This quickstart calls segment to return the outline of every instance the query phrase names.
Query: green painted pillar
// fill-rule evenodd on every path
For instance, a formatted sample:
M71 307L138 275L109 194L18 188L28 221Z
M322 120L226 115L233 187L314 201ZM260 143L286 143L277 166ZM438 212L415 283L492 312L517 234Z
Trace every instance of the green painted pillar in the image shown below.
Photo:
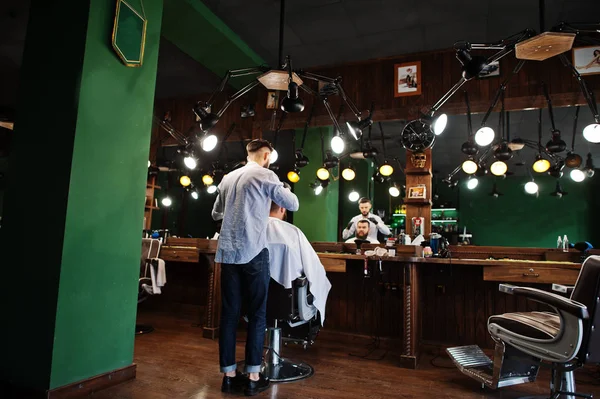
M132 364L137 303L137 293L146 179L163 0L145 0L143 4L148 21L144 61L141 68L125 67L111 47L111 37L116 5L116 0L85 0L62 2L54 0L32 0L20 79L20 91L3 213L4 221L0 234L0 253L4 282L0 297L3 307L0 340L3 344L0 383L45 391ZM141 3L133 0L132 7L141 7Z
M330 183L319 195L315 195L314 191L309 185L316 180L316 171L323 163L320 132L323 131L325 140L325 149L329 148L329 143L333 134L333 127L324 127L320 128L310 128L307 132L304 153L309 159L309 164L301 170L299 182L294 185L294 192L299 197L300 209L294 213L293 220L294 224L303 231L309 241L337 241L338 208L339 196L339 180L334 180L338 168L334 168L331 172ZM296 132L297 137L303 135L303 129Z

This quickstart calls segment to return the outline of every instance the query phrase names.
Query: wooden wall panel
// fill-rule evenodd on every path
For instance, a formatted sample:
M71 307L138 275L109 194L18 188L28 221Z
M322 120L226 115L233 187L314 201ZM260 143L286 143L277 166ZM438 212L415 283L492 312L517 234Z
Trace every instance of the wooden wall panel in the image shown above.
M375 101L376 108L374 116L375 121L412 119L419 115L419 111L427 109L458 81L461 75L460 65L453 50L440 51L394 57L320 68L315 68L312 72L334 78L338 76L342 76L342 85L348 96L353 99L361 110L366 112L369 108L371 101ZM528 61L517 76L513 77L506 90L505 101L507 111L545 107L540 85L542 81L547 83L553 100L553 105L557 107L577 104L582 105L585 101L578 85L568 69L556 57L542 62ZM513 54L501 59L501 76L469 81L462 88L468 90L473 114L485 112L501 83L518 62ZM421 61L422 69L422 95L416 96L394 97L394 64L412 61ZM259 132L268 125L269 116L265 108L267 93L261 86L258 90L257 117L253 128ZM463 97L460 90L443 106L442 111L452 114L466 114ZM317 106L313 120L314 125L331 125L330 120L322 104ZM302 127L306 117L303 113L290 115L286 123L286 127ZM600 75L584 77L590 87L596 88L595 92L600 95ZM333 109L337 113L341 100L338 95L329 99ZM301 91L307 109L311 106L313 97ZM343 120L354 117L346 107ZM484 56L491 52L482 52Z

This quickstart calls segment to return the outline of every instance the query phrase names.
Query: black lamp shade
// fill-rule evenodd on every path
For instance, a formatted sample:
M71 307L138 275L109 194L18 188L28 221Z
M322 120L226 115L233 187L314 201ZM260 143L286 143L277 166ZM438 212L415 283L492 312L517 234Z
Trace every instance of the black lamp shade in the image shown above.
M553 131L552 139L547 143L546 148L549 152L554 153L556 153L564 151L567 147L565 142L561 138L560 132L556 131L554 133Z
M512 151L508 146L507 142L502 142L494 152L494 156L497 160L505 162L511 159L513 155Z
M459 49L456 54L456 57L463 66L462 69L462 75L466 80L470 80L478 76L487 66L487 62L486 58L479 56L472 56L469 51L464 49Z
M288 90L287 95L283 100L280 107L282 111L290 113L295 113L304 111L304 104L302 100L298 96L298 85L294 82L290 82L288 86Z
M213 127L217 124L219 118L216 114L208 113L202 106L198 106L193 110L200 119L199 124L201 130L206 131Z
M469 156L472 156L477 154L479 150L476 144L475 144L471 140L467 141L462 144L461 151L465 154Z

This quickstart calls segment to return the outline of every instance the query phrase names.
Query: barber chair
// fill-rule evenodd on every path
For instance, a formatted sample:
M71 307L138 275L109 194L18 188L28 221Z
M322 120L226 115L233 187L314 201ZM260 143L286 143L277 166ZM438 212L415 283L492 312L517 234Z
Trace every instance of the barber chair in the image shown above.
M521 296L548 305L555 312L535 312L509 313L491 316L488 321L488 330L495 343L495 351L493 359L488 358L478 346L468 346L448 348L447 352L460 371L481 383L483 387L488 387L493 389L535 381L542 362L550 363L553 375L550 384L550 399L565 398L574 399L575 397L592 398L592 395L576 393L574 371L586 364L600 362L600 339L595 323L600 320L600 256L590 256L583 263L576 283L568 297L528 287L519 287L507 284L500 284L499 290L507 294Z
M140 268L140 277L138 283L138 304L139 304L146 300L150 295L154 295L152 287L152 280L150 274L150 267L156 264L162 242L162 238L157 239L149 238L142 238L142 246ZM155 330L151 325L140 324L136 324L136 335L146 334Z
M294 343L302 345L304 349L313 344L318 334L321 324L319 312L312 303L313 297L308 288L308 280L303 276L293 281L292 288L286 289L274 280L270 280L267 304L267 353L263 360L261 372L273 382L286 382L295 381L310 377L314 374L314 368L308 364L291 360L283 357L281 352L282 344ZM244 361L238 364L243 367Z

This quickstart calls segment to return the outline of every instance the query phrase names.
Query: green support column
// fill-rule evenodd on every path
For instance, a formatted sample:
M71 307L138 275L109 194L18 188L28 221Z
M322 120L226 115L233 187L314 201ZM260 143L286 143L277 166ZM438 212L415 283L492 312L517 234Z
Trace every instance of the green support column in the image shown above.
M143 0L143 6L148 22L143 66L136 68L125 67L111 47L111 37L116 5L116 0L82 0L76 1L32 0L20 79L20 91L3 213L4 221L0 234L0 259L4 282L0 297L3 307L0 339L3 343L0 384L46 391L108 372L132 364L145 189L163 0ZM131 6L141 10L141 2L133 0Z
M311 128L307 132L304 154L309 158L309 164L301 170L299 182L294 185L294 192L299 197L300 207L293 217L294 224L303 231L309 241L337 241L338 202L339 196L339 180L334 181L334 176L337 172L337 168L331 171L330 183L318 197L309 185L316 180L316 170L323 165L321 146L320 129L323 131L325 139L325 149L329 148L329 143L333 134L333 127L325 127L321 128ZM297 131L297 136L303 135L303 131Z

